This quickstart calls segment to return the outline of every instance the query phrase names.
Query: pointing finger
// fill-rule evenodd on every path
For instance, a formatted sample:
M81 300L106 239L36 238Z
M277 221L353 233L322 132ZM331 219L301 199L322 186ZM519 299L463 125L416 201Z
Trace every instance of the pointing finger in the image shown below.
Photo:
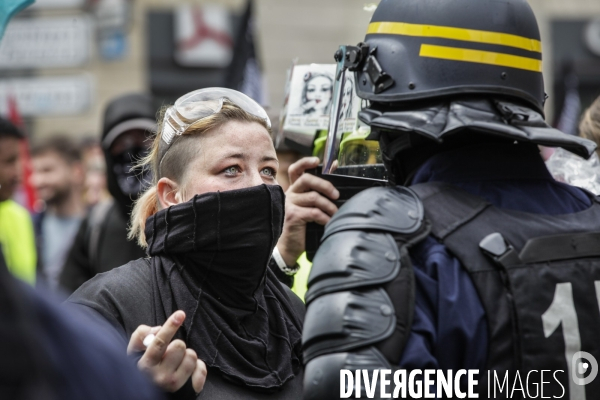
M185 312L178 310L170 316L156 334L154 339L147 348L140 362L151 366L160 363L167 347L185 319Z

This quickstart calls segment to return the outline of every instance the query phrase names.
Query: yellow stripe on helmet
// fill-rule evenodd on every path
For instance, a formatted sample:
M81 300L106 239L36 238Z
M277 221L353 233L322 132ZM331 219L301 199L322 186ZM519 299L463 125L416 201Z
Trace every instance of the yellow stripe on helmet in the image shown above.
M507 46L535 52L541 53L542 49L541 42L537 40L515 35L488 31L476 30L442 26L413 24L397 22L374 22L369 24L367 34L387 34L411 36L439 38Z
M419 56L424 57L469 62L509 67L537 72L542 72L542 61L536 59L493 52L451 47L422 44L421 46Z

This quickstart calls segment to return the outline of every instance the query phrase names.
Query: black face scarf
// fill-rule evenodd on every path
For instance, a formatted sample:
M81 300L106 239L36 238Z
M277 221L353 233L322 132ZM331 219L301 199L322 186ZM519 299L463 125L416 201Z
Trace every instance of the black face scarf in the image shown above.
M134 200L141 194L147 183L151 181L151 173L149 169L144 169L143 171L132 169L138 162L148 154L148 149L141 147L134 147L120 154L108 156L106 161L108 170L108 185L111 193L116 200L123 214L128 218L132 208Z
M267 267L273 249L281 233L284 213L284 196L280 186L261 185L244 189L198 195L190 201L162 210L147 220L146 235L149 244L148 252L152 256L155 324L161 324L175 311L181 308L186 314L186 319L178 334L208 366L218 369L227 380L262 391L276 391L299 372L301 367L301 322L293 311L289 298L275 276Z

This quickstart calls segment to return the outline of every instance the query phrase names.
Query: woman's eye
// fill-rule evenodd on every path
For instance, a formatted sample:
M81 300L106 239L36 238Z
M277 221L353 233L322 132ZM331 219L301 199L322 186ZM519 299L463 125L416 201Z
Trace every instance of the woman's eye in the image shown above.
M274 178L276 176L276 172L273 168L267 167L268 168L263 168L261 172L263 174Z
M228 175L235 175L239 172L239 168L236 166L231 166L227 168L223 171Z

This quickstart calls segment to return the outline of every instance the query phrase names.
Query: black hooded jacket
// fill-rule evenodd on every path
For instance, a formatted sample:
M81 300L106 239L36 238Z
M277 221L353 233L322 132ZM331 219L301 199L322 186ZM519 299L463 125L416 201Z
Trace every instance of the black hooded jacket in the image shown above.
M69 293L75 291L79 286L99 273L105 272L125 264L132 260L145 256L145 251L134 242L127 240L127 227L132 205L134 199L124 193L119 186L114 170L114 158L109 151L110 146L117 137L128 130L135 129L148 130L155 122L156 109L153 105L152 99L149 95L141 94L129 94L115 99L109 103L105 111L102 138L102 147L106 158L108 188L114 200L94 206L90 211L81 225L67 259L60 279L60 283L63 289Z

